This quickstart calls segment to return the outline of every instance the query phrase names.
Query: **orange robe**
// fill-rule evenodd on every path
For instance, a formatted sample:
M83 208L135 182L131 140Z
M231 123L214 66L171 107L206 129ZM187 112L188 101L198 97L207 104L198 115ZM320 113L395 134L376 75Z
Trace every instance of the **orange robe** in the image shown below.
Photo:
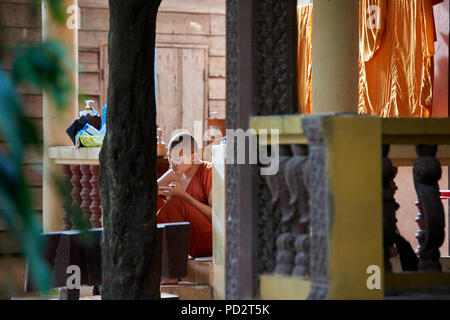
M158 196L158 204L157 223L189 222L191 227L190 238L190 243L189 254L193 257L212 256L212 223L196 208L184 200L176 197L173 197L166 201ZM212 164L208 162L203 162L198 168L194 175L191 179L185 191L199 201L208 205L208 197L212 187Z

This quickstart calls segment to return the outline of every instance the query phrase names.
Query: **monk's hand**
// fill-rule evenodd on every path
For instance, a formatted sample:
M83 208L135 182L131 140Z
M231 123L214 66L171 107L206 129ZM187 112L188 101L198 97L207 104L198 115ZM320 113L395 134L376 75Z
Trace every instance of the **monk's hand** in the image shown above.
M179 182L172 182L168 185L170 186L164 187L162 186L158 188L159 193L162 195L172 197L176 197L183 198L183 197L185 194L186 193Z

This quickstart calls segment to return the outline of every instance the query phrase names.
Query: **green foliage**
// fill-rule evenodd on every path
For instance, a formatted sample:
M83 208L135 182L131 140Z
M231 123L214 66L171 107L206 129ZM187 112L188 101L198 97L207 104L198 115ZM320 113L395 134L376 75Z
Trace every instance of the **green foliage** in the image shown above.
M15 57L11 77L6 74L0 62L0 134L6 142L6 148L0 149L0 202L4 210L0 210L0 217L5 223L8 228L18 239L31 267L30 271L34 286L45 292L50 286L51 273L49 267L45 261L43 255L44 244L40 236L41 226L36 220L33 213L29 191L21 164L27 147L40 149L39 135L33 123L25 117L22 103L17 93L17 88L22 85L26 85L36 89L45 91L50 95L59 110L70 104L68 98L73 87L67 71L73 69L73 65L68 61L66 48L58 42L53 40L49 40L38 44L31 44L12 49L11 51ZM58 0L45 0L54 20L64 24L66 17L62 1ZM61 188L64 197L69 197L70 193L67 189ZM40 5L42 0L35 0L36 5ZM86 227L81 223L80 227ZM79 216L79 212L74 213Z
M30 46L26 48L18 48L14 50L16 57L13 69L13 77L14 85L17 86L25 82L37 89L42 89L51 94L57 107L63 108L70 104L66 93L72 89L71 79L67 75L67 70L73 70L74 66L67 58L67 48L55 40L49 40L37 45Z

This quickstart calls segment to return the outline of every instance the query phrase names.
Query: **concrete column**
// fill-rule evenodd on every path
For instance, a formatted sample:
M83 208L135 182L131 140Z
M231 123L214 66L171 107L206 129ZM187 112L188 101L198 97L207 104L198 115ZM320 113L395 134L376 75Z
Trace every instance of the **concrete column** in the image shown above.
M52 181L52 175L56 175L62 178L62 172L61 168L48 158L48 146L67 146L74 145L65 131L77 117L78 109L78 37L77 24L79 11L78 6L78 0L62 0L64 8L67 14L67 21L63 24L59 24L53 20L47 8L46 1L42 5L42 27L43 39L55 39L66 45L71 59L74 63L74 69L69 71L72 79L74 88L70 98L70 105L66 108L64 112L58 112L50 96L44 92L43 97L43 204L43 226L44 232L58 231L62 230L62 203L58 193L60 192Z
M313 10L312 55L312 113L340 112L345 113L357 113L359 70L358 66L359 48L359 0L315 0Z

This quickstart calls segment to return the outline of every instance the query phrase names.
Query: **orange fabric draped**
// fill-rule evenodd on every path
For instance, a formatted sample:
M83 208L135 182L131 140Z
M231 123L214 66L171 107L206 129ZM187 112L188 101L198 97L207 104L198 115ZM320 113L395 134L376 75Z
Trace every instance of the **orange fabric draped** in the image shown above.
M360 0L360 31L359 92L358 113L374 115L385 117L430 117L432 104L433 65L434 43L436 39L432 7L435 0ZM299 113L310 113L311 109L311 57L306 58L305 52L312 52L304 47L311 45L312 5L298 7L297 11L299 32L298 36L299 48L298 53ZM306 20L310 15L310 21Z
M298 68L298 107L300 113L309 114L311 111L311 63L312 53L311 49L312 39L312 4L297 6L298 36L297 66Z
M434 52L434 23L432 15L432 0L397 0L393 1L377 0L361 0L360 33L360 72L358 113L377 115L384 117L431 117L433 72L432 67L432 56ZM387 9L380 12L382 29L374 33L366 23L369 18L367 9L375 3Z
M158 202L157 223L189 222L191 228L189 254L193 257L212 256L212 224L199 210L184 200L174 197L166 201L158 196ZM212 186L212 164L208 162L203 162L198 168L194 175L191 179L185 191L199 201L208 205L208 199Z

